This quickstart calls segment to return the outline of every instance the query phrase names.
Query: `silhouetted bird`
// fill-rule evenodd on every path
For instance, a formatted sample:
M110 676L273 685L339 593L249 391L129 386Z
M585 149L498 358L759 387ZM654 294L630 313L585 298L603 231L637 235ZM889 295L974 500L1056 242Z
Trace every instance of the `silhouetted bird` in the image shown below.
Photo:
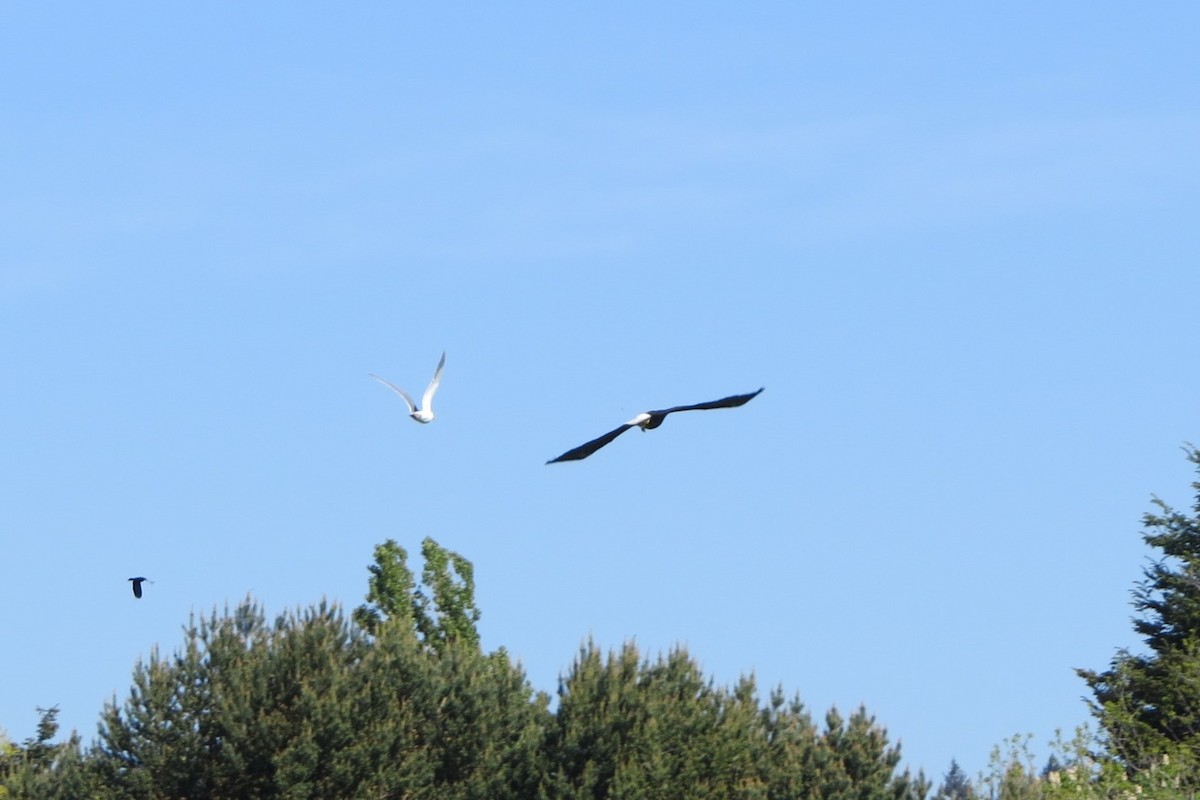
M439 385L445 361L445 352L443 352L432 380L423 394L421 405L418 409L411 397L403 390L386 380L372 373L369 376L390 388L402 398L408 408L410 417L421 423L430 423L435 417L431 405L433 397Z
M132 581L132 588L134 596L139 599L143 596L142 583L148 579L144 577L132 577L127 580Z
M640 414L618 428L569 451L547 462L547 464L574 460L581 460L608 444L628 429L639 426L643 431L659 427L667 415L682 411L737 407L745 404L762 392L763 387L751 393L726 397L715 401L646 412Z

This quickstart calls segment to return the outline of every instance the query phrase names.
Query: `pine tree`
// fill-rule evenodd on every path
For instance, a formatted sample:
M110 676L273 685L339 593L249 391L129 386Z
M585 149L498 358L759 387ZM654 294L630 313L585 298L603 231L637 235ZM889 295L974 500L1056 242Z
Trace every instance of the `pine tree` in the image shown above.
M156 651L136 666L129 698L104 707L98 744L83 752L76 738L53 746L54 712L46 713L37 738L0 754L0 786L23 798L314 798L419 797L431 800L811 800L917 800L928 790L921 779L898 773L899 750L863 708L845 719L832 709L821 734L797 697L788 702L779 689L760 705L752 676L729 688L717 686L681 648L644 662L632 643L605 658L591 642L583 648L562 685L556 714L502 649L488 654L480 649L471 562L427 539L421 548L426 562L419 587L406 564L406 552L391 540L376 548L366 603L347 620L339 608L324 603L269 619L253 600L189 622L182 647L167 658Z
M770 694L766 705L759 710L758 730L760 734L755 749L760 778L767 790L769 800L787 800L817 796L816 777L822 762L818 730L797 694L787 701L782 687L776 687Z
M820 797L829 800L906 800L925 797L930 787L923 774L913 777L907 769L898 775L895 770L901 758L899 747L889 745L886 732L861 706L845 722L835 708L826 714L826 732L820 741L818 779Z
M1145 639L1146 653L1119 650L1106 671L1077 670L1095 696L1089 705L1104 731L1108 753L1136 773L1174 759L1182 770L1186 786L1200 788L1200 480L1191 484L1197 495L1190 515L1176 511L1156 497L1152 500L1158 511L1144 515L1144 541L1162 555L1143 569L1143 579L1134 587L1132 603L1139 615L1133 627ZM1200 451L1190 445L1186 450L1188 459L1200 470Z
M861 708L847 722L831 710L824 737L818 734L798 698L787 704L781 690L773 692L766 707L759 706L753 678L743 677L732 689L715 686L681 647L652 662L642 662L632 643L604 658L591 641L582 650L562 684L558 709L547 747L547 764L551 777L547 796L567 800L601 800L610 796L634 800L714 800L721 798L876 800L918 800L929 791L922 779L895 772L900 750L888 744L886 732Z
M970 780L955 759L952 759L950 766L934 796L934 800L972 800L974 793Z
M135 669L133 690L122 708L113 703L105 708L95 762L115 797L235 797L340 798L420 796L435 800L533 798L542 782L541 747L549 722L548 699L534 694L522 670L503 652L480 652L470 563L427 539L422 549L428 560L420 589L405 565L405 551L390 541L377 548L367 605L355 613L356 625L325 603L269 621L254 601L188 625L184 647L170 659L155 654Z

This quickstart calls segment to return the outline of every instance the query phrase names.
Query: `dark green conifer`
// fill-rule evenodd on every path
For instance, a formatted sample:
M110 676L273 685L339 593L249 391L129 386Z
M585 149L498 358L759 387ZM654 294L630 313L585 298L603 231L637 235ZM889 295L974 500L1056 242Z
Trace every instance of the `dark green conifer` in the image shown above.
M1200 481L1191 483L1196 496L1190 515L1175 510L1157 497L1152 500L1158 511L1143 516L1144 541L1162 555L1144 568L1143 579L1134 587L1132 604L1138 613L1133 627L1144 638L1145 652L1118 651L1106 671L1076 670L1093 692L1092 711L1103 729L1109 754L1134 772L1145 771L1173 759L1184 774L1184 783L1193 789L1200 788ZM1190 446L1186 450L1188 459L1200 470L1200 450Z

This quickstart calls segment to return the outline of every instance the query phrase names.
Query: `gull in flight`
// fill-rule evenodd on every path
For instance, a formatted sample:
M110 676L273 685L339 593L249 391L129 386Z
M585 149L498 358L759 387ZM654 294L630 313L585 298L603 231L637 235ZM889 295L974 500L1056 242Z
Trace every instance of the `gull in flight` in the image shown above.
M645 431L659 427L669 414L683 411L738 407L745 404L762 392L763 387L754 392L726 397L718 400L702 403L646 412L639 414L621 426L601 436L575 448L547 462L547 464L567 461L582 460L614 440L622 433L634 427L638 427Z
M128 579L132 584L132 590L135 598L141 599L143 595L142 583L148 580L146 577L132 577Z
M414 403L411 397L403 390L386 380L372 373L370 376L394 391L402 398L408 408L410 417L420 423L430 423L435 417L432 408L432 399L439 386L445 361L445 352L443 352L433 377L425 391L419 409Z

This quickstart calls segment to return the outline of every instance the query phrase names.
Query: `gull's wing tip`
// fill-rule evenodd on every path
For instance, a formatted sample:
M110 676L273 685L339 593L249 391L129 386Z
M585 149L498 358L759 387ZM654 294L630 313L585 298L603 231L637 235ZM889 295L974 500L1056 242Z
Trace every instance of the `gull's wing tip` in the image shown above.
M439 387L442 374L444 369L445 359L445 351L443 351L442 356L435 370L435 373L422 396L422 408L430 411L434 395Z

